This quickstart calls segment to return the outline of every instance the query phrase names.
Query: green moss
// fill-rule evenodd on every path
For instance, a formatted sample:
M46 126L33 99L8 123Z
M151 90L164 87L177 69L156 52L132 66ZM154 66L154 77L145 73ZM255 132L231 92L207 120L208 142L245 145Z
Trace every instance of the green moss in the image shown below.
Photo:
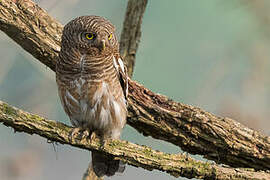
M144 155L148 156L149 157L153 157L153 153L151 149L147 147L143 150Z
M39 121L44 119L40 117L39 116L26 113L24 115L26 119L31 120Z
M3 113L11 116L17 115L17 113L15 109L14 109L10 106L4 103L0 106L3 106L0 108Z
M113 148L121 145L121 142L116 140L112 140L109 145L109 146Z
M50 124L51 126L56 127L62 130L67 132L71 130L71 128L72 127L68 126L67 125L57 121L51 121Z

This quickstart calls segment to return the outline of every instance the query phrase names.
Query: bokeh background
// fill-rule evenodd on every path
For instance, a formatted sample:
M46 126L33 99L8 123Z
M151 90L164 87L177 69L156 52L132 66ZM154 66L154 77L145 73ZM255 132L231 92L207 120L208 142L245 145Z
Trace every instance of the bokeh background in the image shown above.
M270 135L269 109L270 105L269 85L270 63L270 0L264 0L257 1L251 0L179 0L161 1L149 0L145 15L143 20L141 41L137 56L134 79L155 92L166 95L177 101L200 107L218 115L230 117L244 124L265 134ZM35 135L31 136L23 133L14 133L13 130L0 124L0 180L50 180L55 179L76 180L81 178L90 160L90 152L65 145L54 145ZM54 73L36 60L3 33L0 33L0 42L1 63L0 68L0 99L24 110L69 124L69 120L61 107L57 92ZM118 36L120 34L124 17L127 0L35 0L38 4L63 24L78 16L95 14L108 18L117 28ZM181 153L180 149L168 143L143 136L127 125L121 138L135 143L147 145L158 150L171 153ZM163 179L161 180L177 179L162 172L156 171L151 172L138 168L128 166L124 174L115 176L112 180Z

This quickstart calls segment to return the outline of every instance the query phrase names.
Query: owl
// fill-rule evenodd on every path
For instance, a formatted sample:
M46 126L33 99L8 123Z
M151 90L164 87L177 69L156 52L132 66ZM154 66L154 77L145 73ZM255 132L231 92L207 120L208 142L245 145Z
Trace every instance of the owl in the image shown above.
M64 28L62 36L61 49L56 67L56 80L58 87L58 91L62 105L73 126L82 130L86 130L90 132L94 132L103 139L111 138L112 139L119 139L122 130L126 122L127 110L128 79L125 66L119 54L119 45L115 33L115 27L109 21L102 17L96 16L81 16L69 22ZM98 177L107 176L111 176L118 172L123 172L125 168L124 163L111 157L96 151L92 153L92 168Z

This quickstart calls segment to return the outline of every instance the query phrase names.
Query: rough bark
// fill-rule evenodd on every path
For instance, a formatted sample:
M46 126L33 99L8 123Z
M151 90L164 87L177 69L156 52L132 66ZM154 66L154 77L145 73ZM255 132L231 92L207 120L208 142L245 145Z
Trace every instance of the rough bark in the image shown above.
M172 101L166 97L152 92L134 81L130 81L129 86L129 90L130 94L129 99L129 114L128 123L140 132L147 135L170 142L182 148L183 150L193 154L199 154L218 163L226 164L235 167L248 167L263 170L270 170L270 137L265 136L256 131L250 129L229 118L219 117L195 107ZM29 0L19 1L2 0L0 3L0 29L12 38L25 49L34 56L42 63L54 70L54 66L59 50L59 38L61 34L62 26L52 18L43 10ZM54 23L57 31L51 27Z
M129 0L128 3L126 11L125 18L121 35L120 44L120 52L122 56L126 63L128 71L129 76L132 77L133 72L135 63L135 58L141 36L141 27L143 15L145 11L148 0Z
M29 0L4 0L0 2L0 29L3 31L23 48L28 52L52 69L55 69L55 61L58 56L58 52L60 51L60 45L61 37L63 26L57 21L50 16L41 8L36 4Z
M265 136L256 131L252 130L237 122L229 118L225 118L216 116L199 108L175 102L164 96L154 93L135 82L130 82L129 86L129 90L132 95L129 99L130 104L129 111L129 116L128 123L146 136L147 135L170 142L182 148L183 150L193 154L199 154L218 163L221 163L229 165L233 167L251 167L257 169L261 169L270 170L270 137Z
M46 119L37 115L31 114L19 109L13 107L1 101L0 102L0 121L5 125L13 128L17 132L25 132L29 134L36 134L49 140L89 150L97 150L107 154L114 155L116 159L119 159L135 167L141 167L148 170L152 170L154 169L166 172L173 176L178 177L180 176L189 178L210 179L270 179L270 173L262 172L255 172L254 170L245 168L235 168L223 167L213 164L192 159L186 155L180 154L168 154L153 150L146 146L137 145L126 141L116 140L107 140L104 145L101 145L100 141L97 137L93 138L86 138L79 134L75 134L71 138L72 128L62 123Z

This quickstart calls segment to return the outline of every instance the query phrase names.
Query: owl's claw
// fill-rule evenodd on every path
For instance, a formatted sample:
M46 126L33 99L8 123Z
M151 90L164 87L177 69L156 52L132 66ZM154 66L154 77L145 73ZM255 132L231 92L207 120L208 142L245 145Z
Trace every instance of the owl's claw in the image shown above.
M96 137L96 133L92 132L90 136L90 140L94 140Z
M76 138L73 138L78 135L81 130L80 128L73 128L71 132L68 137L70 143L71 142L73 142L71 141Z
M81 139L89 137L89 131L84 129L78 128L73 128L73 129L68 138L69 138L69 140L71 143L73 139L74 139L79 135L80 140Z
M84 138L88 138L90 134L88 130L83 130L81 138L83 139Z

